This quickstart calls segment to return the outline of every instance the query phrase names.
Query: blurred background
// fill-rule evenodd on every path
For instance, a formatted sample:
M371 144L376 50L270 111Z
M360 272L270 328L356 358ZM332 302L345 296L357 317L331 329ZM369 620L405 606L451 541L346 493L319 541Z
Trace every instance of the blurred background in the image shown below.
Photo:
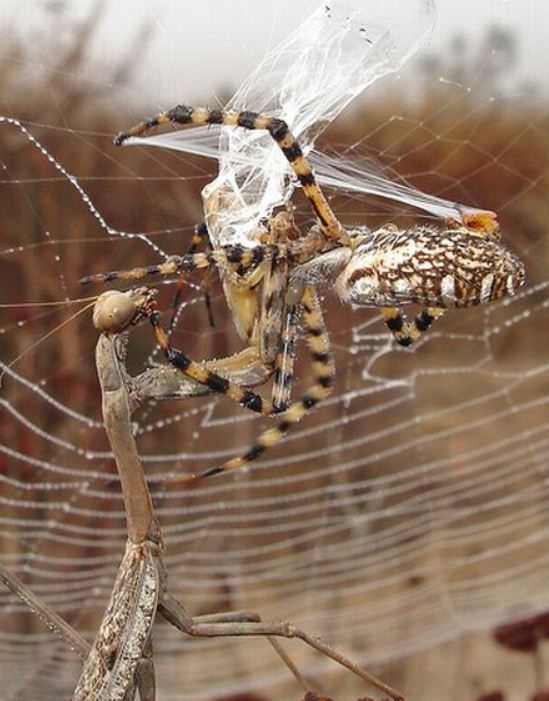
M164 531L170 586L193 613L252 608L268 619L290 619L335 644L414 699L473 701L498 690L493 700L527 701L543 688L544 614L549 604L548 414L549 368L547 361L548 286L549 134L546 28L549 10L544 2L440 2L433 34L413 58L362 94L320 135L318 150L343 155L359 172L370 171L448 200L497 211L506 243L525 260L528 281L516 297L489 306L447 314L412 351L396 347L375 310L344 310L328 289L323 291L323 304L338 367L335 395L251 469L213 479L190 493L169 485L169 477L216 464L243 451L267 423L222 399L207 398L142 405L135 416L137 438ZM164 149L114 148L111 136L145 116L182 101L223 106L260 60L315 9L318 3L204 2L33 1L32 6L5 0L0 5L4 41L0 50L0 222L0 559L87 638L93 640L123 551L125 524L119 486L100 418L100 397L93 363L94 331L77 282L83 274L156 262L188 248L194 225L203 218L200 190L216 176L216 161ZM154 631L160 700L255 701L299 698L299 691L266 643L228 640L188 641L160 622ZM15 701L68 698L80 670L76 656L6 591L0 591L0 700ZM212 289L215 328L210 328L198 276L188 278L173 342L196 358L222 357L241 349L217 282ZM326 192L344 224L435 223L433 219L399 202L331 189ZM367 691L349 675L292 641L285 646L319 688L339 699L356 699ZM160 359L148 327L133 332L128 365L133 374ZM168 322L176 286L173 280L159 283L161 306ZM395 3L370 1L363 11L392 18ZM306 357L298 364L298 394L311 380ZM293 201L299 222L311 222L299 191Z

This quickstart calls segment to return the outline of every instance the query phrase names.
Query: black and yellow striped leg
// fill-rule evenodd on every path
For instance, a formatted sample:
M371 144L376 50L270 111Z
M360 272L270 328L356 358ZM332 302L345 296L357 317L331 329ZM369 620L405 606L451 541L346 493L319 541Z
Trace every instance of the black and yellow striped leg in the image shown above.
M289 407L293 375L293 368L295 357L295 339L297 332L296 326L299 315L299 304L287 305L287 295L289 276L289 268L288 261L273 259L265 273L259 318L259 352L263 362L274 369L274 380L272 390L272 402L279 412L285 410Z
M272 402L263 398L260 394L244 388L237 384L209 369L205 365L195 362L182 351L173 347L160 323L160 314L156 310L148 315L158 343L169 363L193 380L207 387L212 391L226 396L242 406L255 412L265 415L271 415L279 412Z
M186 254L187 256L194 255L198 247L203 243L207 243L207 249L206 253L211 253L212 249L210 242L208 229L205 223L201 223L195 227L189 248ZM177 315L186 278L186 271L181 271L179 276L177 289L172 304L172 316L168 328L170 332L176 323ZM207 267L202 282L202 288L210 327L214 327L213 313L209 291L208 276L211 268Z
M225 246L204 252L171 257L163 263L123 270L103 272L83 277L79 281L80 285L95 284L103 284L115 281L134 282L145 278L177 274L183 271L188 272L213 266L226 271L239 284L247 284L245 276L253 274L264 260L305 262L324 246L322 236L314 229L301 239L285 244L276 244L260 245L248 248L238 244Z
M217 109L197 108L185 105L180 105L140 122L127 131L117 135L114 142L119 145L130 137L143 135L152 128L162 124L203 125L216 124L239 127L249 130L266 130L271 136L282 151L302 186L304 194L309 201L324 235L328 238L340 243L349 244L349 237L340 224L316 180L311 166L305 157L299 144L283 120L251 111L229 112Z
M281 419L277 425L262 433L243 456L231 460L220 466L208 469L203 472L190 475L178 481L186 483L241 467L259 456L267 449L281 440L293 425L301 419L306 413L331 394L335 370L325 326L318 298L313 288L306 287L302 298L303 320L307 335L307 341L312 358L312 365L315 378L314 384L299 400L294 403L281 415Z
M92 284L103 284L116 281L129 282L134 282L141 279L159 276L173 275L183 271L188 272L203 268L209 267L217 263L219 259L225 259L223 249L219 256L212 252L202 253L195 253L191 255L177 256L173 256L162 263L125 270L118 270L103 272L83 277L79 280L79 284L83 285Z
M401 345L406 347L410 346L419 339L424 332L428 330L434 321L442 316L446 310L442 308L434 307L427 307L417 314L413 321L408 322L403 314L398 308L392 307L381 308L382 315L389 329L397 342Z
M287 308L283 323L279 349L275 361L275 368L274 381L272 395L273 404L280 410L286 410L290 403L293 383L296 352L297 328L300 310L299 305L292 305Z
M150 277L173 275L182 271L187 272L210 267L214 265L220 268L230 268L233 264L238 265L242 275L255 267L264 260L265 256L275 257L288 255L288 247L278 246L267 247L259 246L248 248L238 245L230 245L206 252L180 256L173 256L162 263L125 270L108 271L84 277L79 280L80 285L92 284L102 284L115 281L133 282Z

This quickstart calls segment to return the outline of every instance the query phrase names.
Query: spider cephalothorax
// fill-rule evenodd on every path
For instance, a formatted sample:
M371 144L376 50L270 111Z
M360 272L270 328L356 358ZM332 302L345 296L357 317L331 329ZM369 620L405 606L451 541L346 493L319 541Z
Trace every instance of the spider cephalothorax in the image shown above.
M492 212L465 212L460 222L449 219L444 227L417 226L403 230L390 224L373 231L363 228L346 231L339 222L316 181L311 167L285 122L277 118L252 112L225 112L181 105L145 120L115 138L117 145L160 124L216 124L268 131L285 156L314 212L316 224L303 235L283 212L272 218L268 232L257 239L262 243L249 249L238 245L211 247L205 252L173 257L164 263L131 270L97 274L84 278L82 282L103 282L117 280L136 280L147 276L181 274L186 271L215 266L220 274L226 299L236 329L246 346L244 352L216 361L216 371L190 359L183 351L173 348L160 324L160 315L153 303L145 307L160 345L170 363L194 381L264 415L281 414L279 424L261 434L245 455L193 476L189 480L241 466L278 441L298 419L331 393L335 368L315 286L330 282L341 299L355 306L379 307L386 323L399 345L410 346L447 310L482 304L514 294L524 281L524 264L502 244L496 217ZM296 344L296 328L300 317L306 334L315 382L299 400L290 404ZM236 366L260 364L274 378L271 400L228 379ZM413 304L423 307L412 321L406 321L401 308ZM208 238L205 227L200 228L202 238Z

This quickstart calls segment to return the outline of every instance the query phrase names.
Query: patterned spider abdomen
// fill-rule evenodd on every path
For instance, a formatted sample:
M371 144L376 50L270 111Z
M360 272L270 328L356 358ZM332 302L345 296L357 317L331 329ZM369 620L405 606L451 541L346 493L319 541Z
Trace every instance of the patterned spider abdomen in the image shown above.
M495 300L514 293L524 282L524 266L521 260L511 252L496 238L468 232L466 228L441 230L425 226L404 230L390 226L362 235L355 231L356 246L348 262L336 282L337 291L344 301L361 306L396 307L414 304L445 308L467 307Z

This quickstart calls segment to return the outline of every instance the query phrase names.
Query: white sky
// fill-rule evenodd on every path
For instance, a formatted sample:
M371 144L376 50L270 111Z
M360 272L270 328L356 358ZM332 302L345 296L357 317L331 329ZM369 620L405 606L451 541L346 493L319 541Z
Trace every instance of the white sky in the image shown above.
M318 0L199 0L106 0L107 11L95 49L105 61L127 49L130 38L144 20L154 23L157 29L155 40L140 71L142 89L147 91L152 100L164 105L187 99L212 101L213 96L225 87L237 87L256 64L268 48L276 44L319 4ZM437 0L438 18L432 40L432 48L439 49L458 31L474 40L490 23L513 28L519 40L521 61L519 74L549 88L549 2L545 0ZM13 19L21 26L26 26L34 19L42 23L46 17L42 9L47 0L0 0L0 27ZM70 24L71 17L88 9L92 0L65 0L66 11L61 17L65 25ZM394 0L352 0L356 3L384 8ZM54 35L59 28L52 27Z

